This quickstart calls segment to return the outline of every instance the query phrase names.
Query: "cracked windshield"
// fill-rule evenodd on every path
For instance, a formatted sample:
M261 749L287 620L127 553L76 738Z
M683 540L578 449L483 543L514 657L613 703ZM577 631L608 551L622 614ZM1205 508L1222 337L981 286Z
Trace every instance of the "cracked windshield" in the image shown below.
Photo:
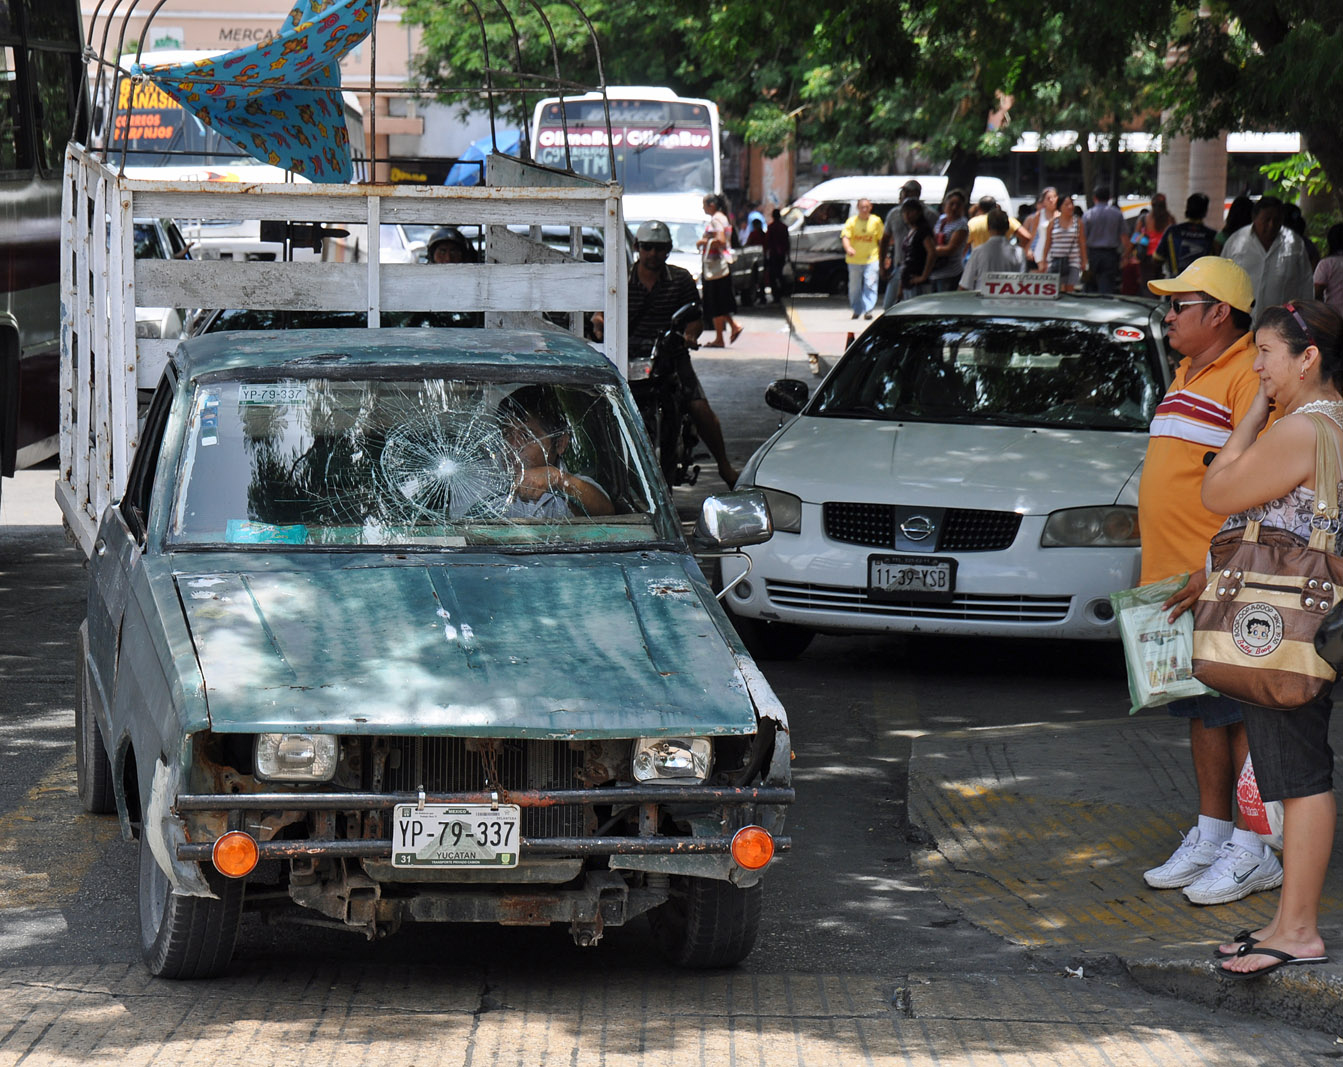
M810 414L821 416L1090 429L1147 431L1162 391L1154 363L1156 355L1145 332L1135 327L1045 320L997 320L978 318L903 320L897 330L873 330L862 349L844 360L820 391ZM1148 356L1135 360L1135 347Z
M448 380L348 380L207 381L196 388L169 537L176 544L379 545L464 546L663 541L675 536L669 516L661 512L615 388L599 386Z

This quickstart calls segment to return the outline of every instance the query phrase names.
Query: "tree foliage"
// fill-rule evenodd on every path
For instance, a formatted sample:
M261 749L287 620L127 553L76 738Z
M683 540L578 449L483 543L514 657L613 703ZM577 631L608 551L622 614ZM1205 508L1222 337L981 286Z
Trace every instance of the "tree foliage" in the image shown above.
M1160 88L1172 116L1171 126L1203 137L1229 129L1276 129L1301 131L1307 149L1317 160L1343 207L1343 65L1338 61L1343 49L1343 7L1334 0L1220 0L1200 5L1191 0L1178 0L1177 32L1174 43L1179 60Z
M771 155L800 142L836 166L877 171L890 169L899 145L914 145L929 159L949 161L955 181L972 178L979 155L1004 151L1021 130L1071 129L1110 136L1162 113L1168 128L1203 136L1231 129L1300 129L1336 190L1343 185L1343 9L1337 0L1139 0L1084 8L1058 0L647 0L637 5L617 0L585 0L600 45L607 84L663 84L718 100L728 126ZM573 4L498 0L493 7L466 0L407 0L404 17L425 30L419 76L425 87L479 85L485 69L480 22L485 21L491 68L554 76L556 54L563 76L574 82L596 83L598 67L586 26ZM515 78L507 84L535 89L539 83ZM512 117L520 121L528 109L520 99ZM509 19L519 32L514 46Z

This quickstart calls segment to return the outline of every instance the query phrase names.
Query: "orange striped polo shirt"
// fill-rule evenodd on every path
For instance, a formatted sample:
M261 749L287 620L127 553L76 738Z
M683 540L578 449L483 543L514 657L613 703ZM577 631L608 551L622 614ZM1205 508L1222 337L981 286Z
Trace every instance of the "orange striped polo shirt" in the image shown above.
M1193 377L1188 379L1189 358L1182 360L1153 420L1139 490L1139 519L1141 539L1141 584L1146 585L1180 573L1203 568L1210 540L1226 517L1209 512L1201 503L1201 487L1205 472L1204 455L1220 449L1249 408L1261 385L1252 367L1256 352L1252 334L1247 333Z

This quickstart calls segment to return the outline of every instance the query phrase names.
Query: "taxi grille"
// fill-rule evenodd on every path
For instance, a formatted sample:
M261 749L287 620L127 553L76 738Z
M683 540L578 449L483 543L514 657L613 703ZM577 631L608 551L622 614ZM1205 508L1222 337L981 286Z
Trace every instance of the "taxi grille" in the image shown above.
M457 737L390 738L383 788L391 792L415 791L422 786L427 792L468 792L488 789L485 765L481 752L468 750L466 739ZM570 747L566 741L512 739L500 741L495 764L498 784L504 788L521 790L572 789L582 787L583 751ZM521 814L521 831L524 837L584 837L584 807L576 805L547 807L523 807Z
M1010 547L1020 527L1021 517L1018 513L971 509L946 509L939 525L936 545L925 546L927 551L999 551ZM824 532L831 540L880 548L896 548L896 507L892 505L855 502L825 502L822 506Z
M1072 598L1067 596L1037 596L956 594L950 602L906 601L870 598L865 587L835 587L767 580L764 587L771 602L783 607L877 617L1019 624L1061 623L1068 616Z

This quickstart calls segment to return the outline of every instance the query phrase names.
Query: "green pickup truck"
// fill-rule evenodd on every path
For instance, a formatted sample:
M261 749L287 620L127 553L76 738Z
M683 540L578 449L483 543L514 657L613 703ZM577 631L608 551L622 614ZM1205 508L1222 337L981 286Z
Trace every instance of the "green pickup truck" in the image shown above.
M783 818L792 799L788 718L726 619L691 552L726 552L771 536L764 496L751 490L708 498L693 537L684 536L623 379L603 356L560 331L425 329L329 330L213 334L185 341L172 357L150 404L123 496L105 508L92 550L88 612L78 640L77 753L80 798L90 812L118 813L125 838L138 841L142 953L156 976L212 977L227 968L249 907L381 938L409 922L566 923L580 945L644 913L666 958L686 966L727 966L751 952L761 915L761 877L775 855L789 849Z

